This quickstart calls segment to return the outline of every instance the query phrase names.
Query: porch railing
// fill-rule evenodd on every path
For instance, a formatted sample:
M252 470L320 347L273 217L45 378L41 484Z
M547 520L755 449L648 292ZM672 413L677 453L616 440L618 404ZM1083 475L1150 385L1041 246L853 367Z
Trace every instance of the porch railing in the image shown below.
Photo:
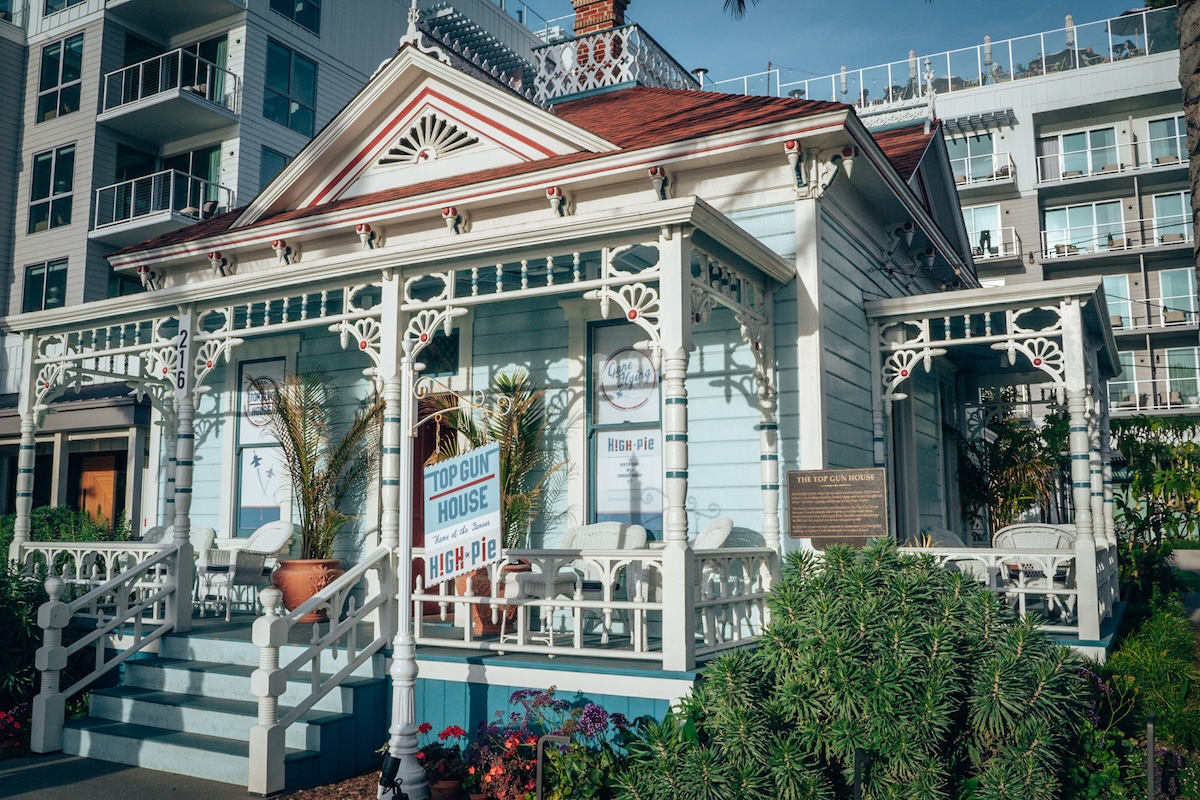
M178 549L173 543L162 546L143 560L67 603L63 599L69 585L63 578L52 576L44 583L50 599L38 609L38 625L43 631L43 644L35 658L35 666L41 673L41 688L34 700L31 739L32 751L42 753L59 751L62 747L65 706L65 699L83 690L153 642L172 631L175 623L160 610L180 595L176 578ZM95 649L94 669L65 689L60 687L61 673L71 656L90 647ZM91 629L69 645L63 645L63 631L77 618L86 621ZM121 644L114 649L116 638L121 637Z
M1172 247L1192 243L1193 230L1189 214L1178 214L1142 219L1098 223L1087 225L1042 231L1042 253L1044 258L1061 258L1146 248Z
M583 92L625 84L638 84L657 88L700 89L700 83L648 34L638 26L633 24L581 36L561 43L540 46L533 51L538 72L536 101L540 103Z
M60 597L69 602L116 578L159 554L163 550L164 544L147 544L139 542L39 542L24 542L9 556L19 563L25 574L55 576L64 581ZM159 603L151 612L154 620L165 619L165 603ZM158 575L142 575L140 588L157 584Z
M253 622L252 641L260 650L259 668L251 676L251 690L258 698L258 721L250 733L250 766L249 791L266 797L284 790L285 735L287 728L389 645L393 585L392 550L381 546L292 612L282 615L281 592L271 587L259 593L264 615ZM287 663L280 664L280 649L289 643L292 630L304 626L300 619L309 613L324 609L328 615L328 629L322 634L320 623L312 623L309 645ZM304 672L308 672L309 686L302 699L281 715L280 701L290 680ZM354 593L371 572L378 572L378 589L358 605ZM378 609L386 622L372 626L372 617Z
M663 595L663 550L510 550L507 556L530 564L527 571L513 573L497 563L488 568L488 592L476 593L477 581L464 579L427 588L419 577L413 597L416 642L420 645L486 651L535 653L549 655L585 655L593 658L662 661L664 636L693 636L698 657L749 644L760 636L767 619L766 598L771 587L774 552L768 548L693 551L698 582L693 599L695 614L690 632L663 631L663 608L670 600ZM482 633L476 633L476 618L482 621Z
M104 75L103 111L107 112L168 91L184 91L234 113L238 112L240 82L237 75L184 49L178 49Z
M218 184L175 170L166 170L97 189L93 225L95 229L127 222L163 212L170 212L201 221L234 207L234 196L232 190Z

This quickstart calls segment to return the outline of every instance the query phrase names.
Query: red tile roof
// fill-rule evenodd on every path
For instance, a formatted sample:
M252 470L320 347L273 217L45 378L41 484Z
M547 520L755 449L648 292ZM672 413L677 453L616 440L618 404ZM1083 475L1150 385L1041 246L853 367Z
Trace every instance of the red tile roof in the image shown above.
M873 137L903 179L907 181L914 173L937 129L936 125L931 126L929 132L925 132L925 123L874 132Z
M623 151L638 150L822 113L847 107L843 103L639 87L632 87L559 103L551 109L557 116L618 145ZM394 201L550 169L602 157L609 153L581 152L459 175L424 183L404 186L272 215L245 227L249 229L326 213ZM112 255L119 255L197 240L229 230L240 214L241 209L122 249Z

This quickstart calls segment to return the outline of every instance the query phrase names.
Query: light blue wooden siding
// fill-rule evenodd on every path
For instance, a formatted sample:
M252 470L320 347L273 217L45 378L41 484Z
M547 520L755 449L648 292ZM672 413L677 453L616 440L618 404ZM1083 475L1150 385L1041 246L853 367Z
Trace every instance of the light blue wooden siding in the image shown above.
M779 440L782 472L798 469L798 447L799 433L797 403L785 398L795 398L798 392L797 343L798 330L796 289L794 281L777 290L774 297L773 312L777 393L781 401L778 408ZM729 218L790 263L795 262L797 252L795 212L793 203L775 206L731 212Z
M871 391L878 371L871 362L869 328L864 309L864 292L876 297L896 293L882 273L871 268L877 263L877 254L872 253L823 207L820 218L822 277L823 336L825 357L825 390L828 467L833 468L857 468L874 466Z
M731 311L718 308L708 323L695 328L693 334L695 347L691 354L687 379L689 427L689 486L687 503L690 530L699 532L718 517L730 517L737 527L760 531L762 515L759 436L756 427L759 421L753 360L749 346L742 342L739 327Z
M230 406L235 399L224 392L228 371L236 368L236 363L227 367L222 360L208 375L205 383L213 389L202 396L197 406L195 424L196 433L193 476L193 501L190 514L193 527L210 527L217 531L218 536L230 536L227 522L222 518L220 501L223 482L232 480L233 467L225 463L224 446L225 437L232 421Z
M573 415L583 415L582 405L571 406L568 390L569 333L565 315L554 296L506 303L484 304L476 308L473 326L472 388L486 390L495 375L518 367L528 370L535 386L546 388L548 460L552 465L566 458L566 439L568 424ZM567 506L566 479L571 470L569 464L552 476L543 495L543 509L532 525L532 546L540 546L547 532L556 533L565 531ZM541 479L536 474L531 480ZM582 474L574 469L575 476Z
M909 392L913 403L913 424L917 477L919 525L921 530L946 527L943 518L942 467L940 427L941 423L936 373L927 374L923 369L918 369L910 382Z

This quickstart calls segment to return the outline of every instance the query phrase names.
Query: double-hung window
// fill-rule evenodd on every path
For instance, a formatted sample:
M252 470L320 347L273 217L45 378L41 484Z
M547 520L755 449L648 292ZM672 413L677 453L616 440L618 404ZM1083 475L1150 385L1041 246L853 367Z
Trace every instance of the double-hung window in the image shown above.
M313 135L315 127L315 98L317 74L317 64L274 40L268 40L266 80L263 113L266 118L285 126L308 137Z
M43 47L41 55L36 122L41 123L79 110L80 104L82 55L84 38L81 33Z
M33 158L32 180L27 232L33 233L71 224L73 191L73 177L75 157L75 145L71 144L37 154Z
M1192 239L1191 204L1191 191L1183 191L1156 195L1153 198L1156 244L1177 244Z
M1150 165L1155 166L1179 163L1187 159L1186 132L1186 124L1183 115L1149 121Z
M1113 326L1127 329L1132 327L1132 304L1130 296L1128 276L1124 275L1109 275L1103 277L1103 287L1107 306Z
M1127 245L1125 236L1121 200L1075 205L1049 209L1045 210L1045 243L1047 254L1053 256L1071 255L1092 252L1102 252L1114 249L1124 249Z
M26 266L22 307L22 312L31 312L62 307L65 303L65 296L67 284L67 259L59 259L53 261Z
M319 34L320 30L320 0L270 0L270 9L292 20L303 27L314 33Z

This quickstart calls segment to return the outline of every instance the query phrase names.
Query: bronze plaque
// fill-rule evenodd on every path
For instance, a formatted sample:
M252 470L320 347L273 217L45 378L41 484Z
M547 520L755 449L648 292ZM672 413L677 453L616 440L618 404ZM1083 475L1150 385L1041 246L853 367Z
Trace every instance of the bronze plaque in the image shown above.
M809 538L817 549L836 544L864 545L870 539L888 537L886 471L882 468L855 469L789 471L788 476L788 504L789 534L791 538Z

